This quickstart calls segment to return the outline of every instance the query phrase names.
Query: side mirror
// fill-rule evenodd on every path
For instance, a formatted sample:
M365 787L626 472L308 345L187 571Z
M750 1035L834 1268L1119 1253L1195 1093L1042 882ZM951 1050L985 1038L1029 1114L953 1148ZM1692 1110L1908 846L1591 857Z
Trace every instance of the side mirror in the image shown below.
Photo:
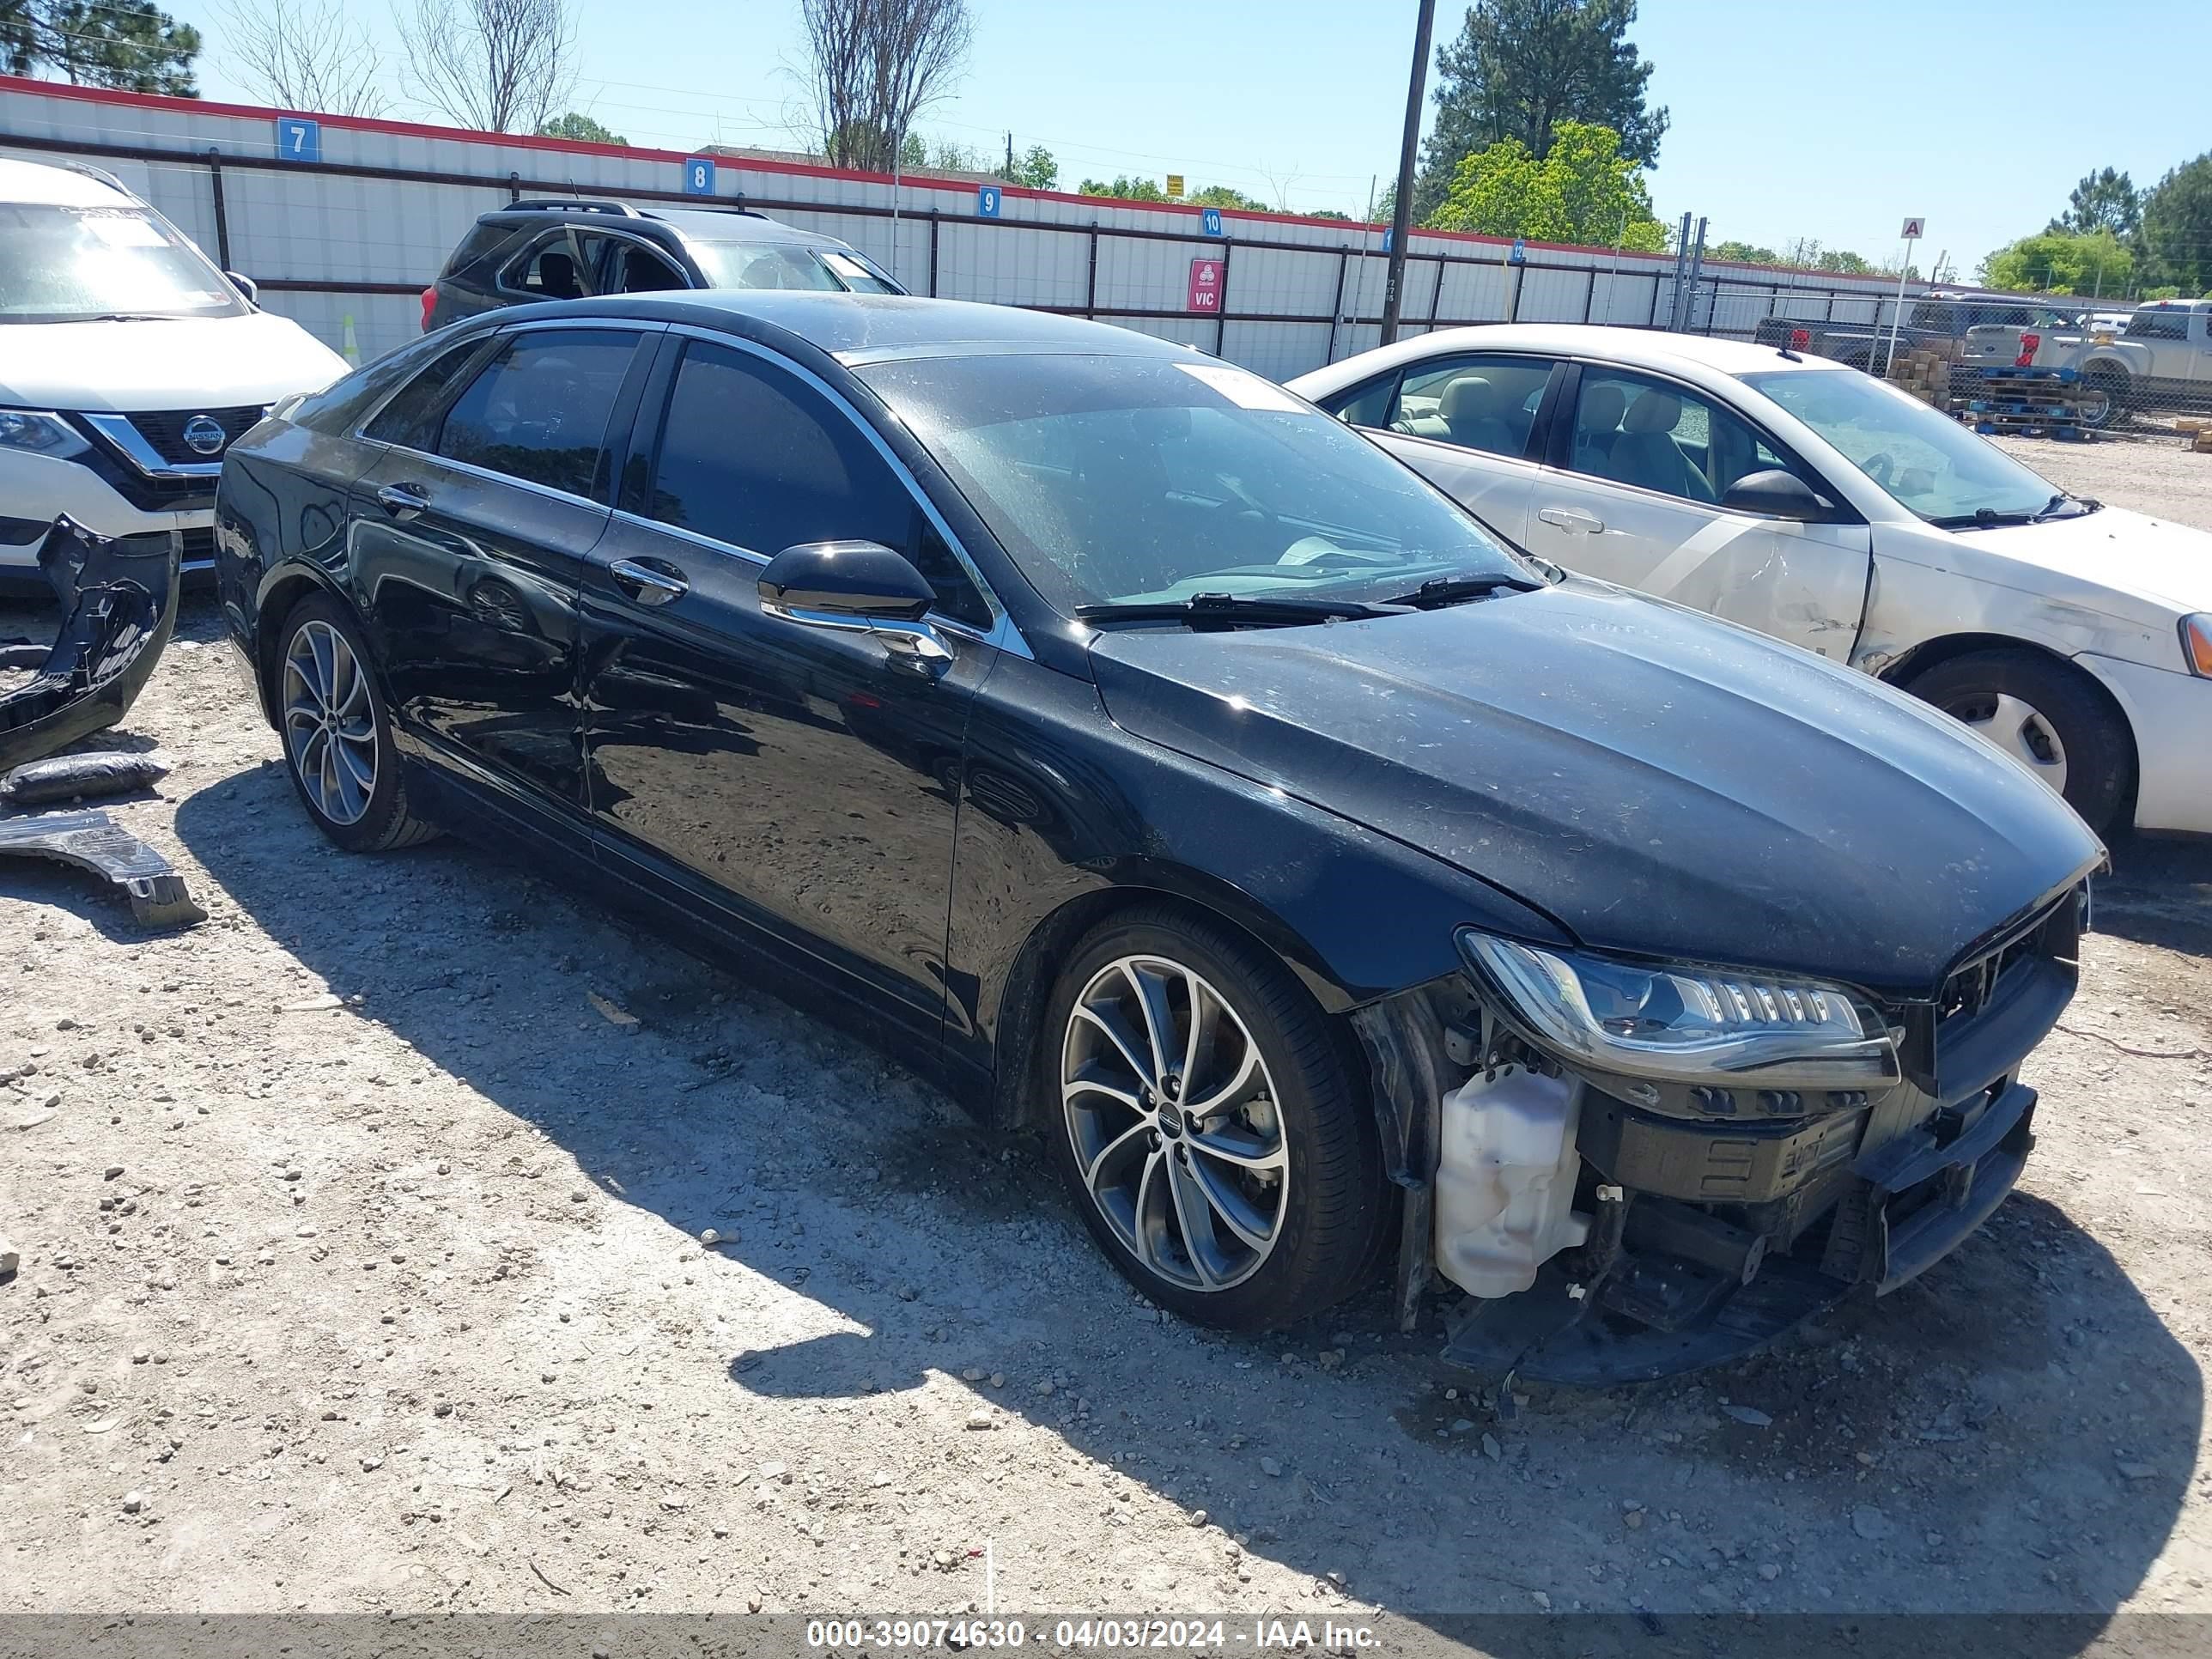
M258 284L252 279L237 272L225 271L224 275L226 278L250 304L258 303Z
M1825 522L1832 517L1833 507L1794 474L1780 469L1768 469L1745 475L1729 488L1721 504L1723 510L1799 522Z
M881 544L866 541L824 541L793 545L772 558L757 584L763 605L770 610L805 618L803 613L851 621L860 627L873 622L916 622L935 601L934 591L915 567L901 554Z

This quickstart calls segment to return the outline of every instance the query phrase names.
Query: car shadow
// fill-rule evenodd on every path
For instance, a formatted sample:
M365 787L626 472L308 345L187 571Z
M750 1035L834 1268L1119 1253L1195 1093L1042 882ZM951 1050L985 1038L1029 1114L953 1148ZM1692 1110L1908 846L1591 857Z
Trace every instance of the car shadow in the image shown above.
M1438 1329L1397 1334L1379 1295L1292 1332L1246 1339L1185 1325L1143 1304L1104 1263L1039 1156L981 1134L939 1093L733 969L709 967L493 855L447 842L381 860L348 859L313 834L272 762L185 798L176 833L224 895L332 991L558 1149L598 1189L651 1216L755 1277L754 1305L805 1297L821 1315L799 1340L734 1322L712 1358L667 1347L654 1366L699 1365L740 1419L754 1400L850 1401L945 1389L981 1424L1038 1431L1194 1516L1188 1553L1206 1565L1157 1580L1134 1563L1122 1611L1259 1613L1234 1551L1296 1571L1317 1606L1378 1617L1413 1644L1466 1642L1507 1656L1589 1650L1553 1621L1578 1609L1628 1619L1634 1637L1676 1620L1759 1613L1961 1612L2079 1615L2034 1626L2039 1651L2075 1652L2145 1581L2177 1523L2200 1439L2203 1382L2194 1360L2102 1245L2051 1200L2023 1193L1953 1257L1877 1308L1849 1307L1777 1349L1703 1376L1615 1392L1487 1391L1437 1364ZM1022 1563L998 1556L1000 1607L1019 1606ZM618 1304L619 1280L590 1291Z

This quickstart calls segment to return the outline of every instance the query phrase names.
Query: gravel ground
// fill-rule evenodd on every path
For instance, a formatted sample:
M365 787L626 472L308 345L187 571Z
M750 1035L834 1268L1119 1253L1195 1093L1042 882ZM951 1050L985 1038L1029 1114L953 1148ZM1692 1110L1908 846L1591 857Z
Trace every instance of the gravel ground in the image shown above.
M2081 443L2001 437L1991 441L2068 491L2130 507L2151 515L2203 528L2212 528L2212 455L2191 452L2183 439L2130 437Z
M178 763L160 790L112 810L178 861L211 918L193 931L148 938L84 878L25 864L0 869L0 1221L22 1269L0 1286L0 1370L10 1425L0 1469L0 1612L720 1613L739 1632L780 1612L1146 1611L1364 1618L1416 1647L1454 1613L2212 1610L2212 1475L2204 1462L2203 1365L2212 1347L2212 1026L2203 957L2212 946L2212 854L2133 849L2101 895L2081 998L2027 1071L2044 1098L2025 1188L1953 1259L1880 1307L1843 1313L1775 1352L1696 1379L1607 1394L1471 1395L1434 1362L1437 1331L1398 1337L1375 1302L1274 1340L1232 1340L1158 1316L1104 1267L1031 1148L993 1145L927 1086L773 999L774 986L709 968L495 856L446 842L387 858L349 858L311 831L199 600L127 729ZM2072 487L2211 520L2212 457L2152 465L2141 445L2032 447L2034 463ZM1547 1650L1540 1618L1488 1644ZM39 613L0 611L0 636L45 625Z

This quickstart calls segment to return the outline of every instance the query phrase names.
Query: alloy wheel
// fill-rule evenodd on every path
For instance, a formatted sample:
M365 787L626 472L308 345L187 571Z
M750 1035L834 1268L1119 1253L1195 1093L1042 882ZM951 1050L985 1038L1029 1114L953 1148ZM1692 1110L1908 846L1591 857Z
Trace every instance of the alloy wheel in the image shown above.
M1179 1287L1206 1292L1224 1291L1249 1279L1270 1257L1283 1229L1292 1172L1273 1080L1249 1026L1221 992L1190 968L1164 956L1119 957L1097 971L1073 1003L1063 1036L1061 1081L1065 1122L1086 1195L1125 1247L1150 1271Z
M2031 771L2057 793L2063 795L2068 778L2068 758L2064 746L2051 722L2032 703L2007 692L1979 692L1956 699L1944 709Z
M284 657L282 701L285 748L298 776L318 810L334 823L350 826L367 814L377 782L378 739L367 676L346 639L326 621L310 618L294 632Z

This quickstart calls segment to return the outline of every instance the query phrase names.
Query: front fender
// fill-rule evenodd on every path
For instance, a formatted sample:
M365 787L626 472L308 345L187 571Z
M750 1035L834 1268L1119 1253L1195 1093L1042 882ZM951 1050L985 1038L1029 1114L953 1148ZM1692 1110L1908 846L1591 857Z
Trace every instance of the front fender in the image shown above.
M1061 957L1094 918L1119 901L1164 895L1211 911L1244 930L1281 959L1327 1011L1341 1012L1459 970L1452 930L1465 923L1533 939L1573 943L1558 921L1431 855L1311 805L1135 737L1112 722L1091 682L1010 655L986 679L971 716L957 837L948 955L952 971L947 1042L955 1057L983 1070L999 1070L1004 1026L1048 988Z

